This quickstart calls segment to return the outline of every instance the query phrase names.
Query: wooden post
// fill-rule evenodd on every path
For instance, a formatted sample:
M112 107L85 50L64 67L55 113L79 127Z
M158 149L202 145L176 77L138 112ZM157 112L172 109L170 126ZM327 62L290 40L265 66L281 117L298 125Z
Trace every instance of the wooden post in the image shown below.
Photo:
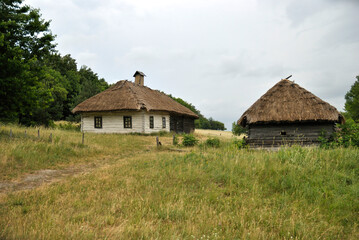
M38 129L38 138L40 138L40 129Z
M25 129L25 137L27 137L27 131Z
M174 133L173 136L173 145L176 145L176 137Z
M10 129L10 137L11 139L13 134L12 133L12 129Z
M156 140L156 144L158 148L159 146L159 137L157 135Z
M82 134L82 143L84 146L84 131Z
M52 133L50 133L49 140L50 143L52 143Z

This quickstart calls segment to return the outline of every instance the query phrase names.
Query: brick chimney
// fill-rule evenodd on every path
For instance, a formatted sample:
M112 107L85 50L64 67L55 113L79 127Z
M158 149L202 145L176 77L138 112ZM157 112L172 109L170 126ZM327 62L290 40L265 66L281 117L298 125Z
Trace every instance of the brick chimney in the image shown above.
M134 75L132 76L135 77L135 83L140 85L143 86L144 86L144 77L146 76L143 72L139 71L136 71Z

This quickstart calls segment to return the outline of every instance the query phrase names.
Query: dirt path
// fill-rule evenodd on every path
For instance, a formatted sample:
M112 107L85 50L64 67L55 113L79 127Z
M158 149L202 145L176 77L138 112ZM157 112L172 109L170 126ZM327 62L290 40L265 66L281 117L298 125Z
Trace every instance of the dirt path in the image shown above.
M88 172L93 169L100 167L96 164L88 164L86 165L82 165L74 166L63 169L58 170L46 169L37 171L34 173L26 175L19 180L15 181L6 181L0 182L0 193L8 193L16 191L26 190L36 188L44 184L48 184L50 183L57 182L69 176L73 176L82 173Z
M100 160L95 160L90 163L77 165L68 167L63 169L49 169L39 170L35 172L30 174L26 174L17 180L9 181L0 181L0 194L7 194L13 192L33 189L41 186L45 184L49 184L63 180L68 177L69 177L90 172L93 170L107 167L129 157L134 157L134 155L129 155L127 156L116 157L115 161L113 156L109 156L105 157ZM176 152L181 155L189 150L182 149L168 149L164 151ZM146 157L146 153L135 154L136 157Z

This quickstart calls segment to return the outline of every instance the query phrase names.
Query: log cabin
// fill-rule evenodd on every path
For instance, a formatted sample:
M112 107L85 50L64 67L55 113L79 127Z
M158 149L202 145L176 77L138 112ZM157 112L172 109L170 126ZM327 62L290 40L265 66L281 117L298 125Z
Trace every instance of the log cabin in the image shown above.
M319 144L318 138L323 134L328 137L334 132L336 123L344 123L344 119L337 109L292 81L283 78L262 96L247 110L243 114L237 122L238 125L248 128L248 137L246 140L251 147L274 147L284 145L291 145L295 144L302 145L315 145Z
M172 131L178 133L182 132L187 133L194 131L194 120L199 117L189 109L175 101L165 94L159 91L150 89L144 85L144 80L145 74L137 70L134 75L136 81L132 82L127 80L123 80L118 82L106 90L84 101L76 106L71 112L81 114L81 131L85 132L104 133L149 133L163 131Z

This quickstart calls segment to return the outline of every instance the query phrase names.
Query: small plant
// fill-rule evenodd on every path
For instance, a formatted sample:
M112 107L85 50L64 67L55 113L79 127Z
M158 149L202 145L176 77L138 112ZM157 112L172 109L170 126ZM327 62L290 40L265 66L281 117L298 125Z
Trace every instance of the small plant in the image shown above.
M175 145L175 146L179 144L179 140L177 136L178 135L173 135L173 145Z
M220 146L220 140L217 138L210 138L206 140L205 145L209 146L210 147L219 148Z
M190 146L195 146L198 142L198 138L197 140L193 134L184 134L183 137L182 141L182 145L187 147Z
M246 139L234 139L233 142L234 145L239 149L247 148L248 146L245 140Z

